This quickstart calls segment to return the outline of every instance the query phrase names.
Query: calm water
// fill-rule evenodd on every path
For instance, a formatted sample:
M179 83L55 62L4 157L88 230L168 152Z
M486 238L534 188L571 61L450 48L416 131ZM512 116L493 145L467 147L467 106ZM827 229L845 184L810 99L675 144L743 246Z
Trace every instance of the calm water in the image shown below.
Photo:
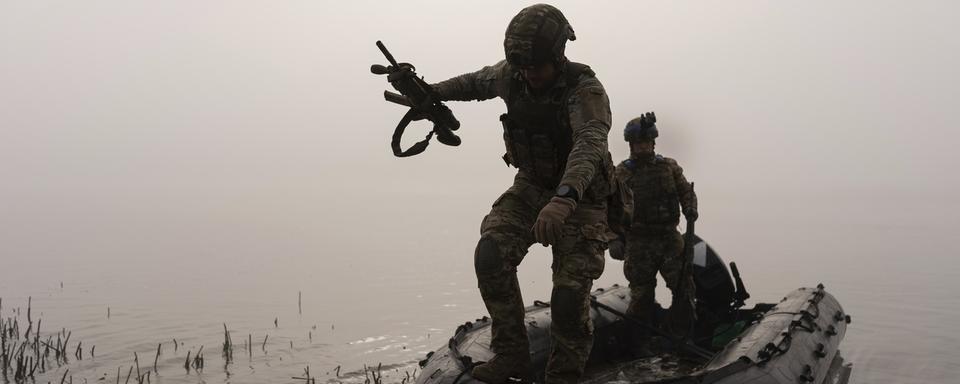
M279 236L293 242L288 249L252 249L240 255L218 254L215 237L201 253L167 254L157 250L122 258L106 258L93 263L81 258L58 258L54 265L49 260L5 258L0 283L4 317L16 316L18 306L24 321L28 295L32 298L34 318L43 318L43 333L65 328L73 332L72 343L82 342L85 350L95 345L97 353L38 376L37 382L58 381L66 368L76 382L115 381L118 366L124 379L137 352L143 372L151 368L158 344L163 344L154 382L179 383L227 382L234 383L291 382L309 366L313 375L333 380L338 366L343 381L363 382L362 367L384 364L387 380L400 381L424 354L442 344L458 324L484 314L470 266L474 224L437 225L487 204L468 204L435 217L411 214L395 225L416 229L422 236L401 241L363 241L344 231L337 247L352 243L355 252L307 255L296 250L294 237ZM761 200L712 201L718 208L708 211L698 229L728 261L737 260L754 301L774 301L793 288L824 283L854 318L841 349L854 366L854 383L954 382L960 356L956 350L960 335L954 327L960 320L960 300L956 294L960 273L951 255L953 217L921 216L949 205L944 201L920 201L911 209L879 210L854 198L838 204L799 199L805 210L779 207L763 212L741 210ZM548 253L537 245L522 265L521 276L526 301L549 297ZM225 322L237 347L233 363L227 365L220 354ZM201 372L183 370L186 354L204 346L205 369ZM598 287L622 281L620 263L610 260ZM254 339L252 354L244 348L248 337ZM298 310L298 292L302 293L302 315ZM731 218L722 224L716 217Z

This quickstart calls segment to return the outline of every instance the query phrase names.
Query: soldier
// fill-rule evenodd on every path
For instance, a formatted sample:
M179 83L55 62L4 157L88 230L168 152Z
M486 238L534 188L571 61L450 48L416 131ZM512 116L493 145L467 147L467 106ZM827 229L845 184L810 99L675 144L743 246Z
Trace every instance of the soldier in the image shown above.
M524 319L524 307L515 270L534 242L553 247L551 350L545 373L546 383L575 383L582 374L593 343L592 325L589 315L589 294L593 281L602 274L608 237L607 204L614 181L614 166L606 143L611 120L608 97L589 66L568 61L564 53L566 40L575 40L574 31L562 13L551 5L538 4L522 9L510 22L506 30L504 44L506 59L495 64L433 85L435 93L443 100L486 100L499 96L506 103L507 113L500 116L507 151L502 160L518 169L513 185L494 202L490 212L481 222L481 237L476 248L474 262L480 292L492 320L491 348L497 355L472 369L472 377L490 383L501 383L511 376L530 378L530 354Z
M630 158L619 164L616 169L616 177L632 190L634 199L633 221L626 239L613 240L610 245L611 257L625 261L624 272L631 290L631 301L626 314L651 324L655 299L656 273L660 272L673 296L671 310L673 325L679 330L690 326L694 318L694 308L695 288L689 266L684 273L684 240L677 229L681 212L688 221L695 221L698 217L696 196L690 183L686 180L678 163L674 160L655 153L655 140L658 136L655 113L649 112L628 122L624 131L624 137L630 146ZM647 356L651 353L646 345L650 335L638 329L634 336L636 345L635 354Z

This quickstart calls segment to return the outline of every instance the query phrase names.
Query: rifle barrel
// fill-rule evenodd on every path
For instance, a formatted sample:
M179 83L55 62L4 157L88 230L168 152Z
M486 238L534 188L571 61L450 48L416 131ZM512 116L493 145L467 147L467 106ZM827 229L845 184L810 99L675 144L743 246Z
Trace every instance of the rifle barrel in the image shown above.
M395 68L399 67L397 62L392 55L381 41L378 40L376 43L377 46L387 59L391 65Z

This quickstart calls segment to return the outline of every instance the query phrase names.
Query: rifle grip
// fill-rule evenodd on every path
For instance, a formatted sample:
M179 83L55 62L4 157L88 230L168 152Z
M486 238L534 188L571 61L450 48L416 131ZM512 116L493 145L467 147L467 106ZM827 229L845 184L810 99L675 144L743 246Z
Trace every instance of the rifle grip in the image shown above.
M384 95L385 100L394 103L402 105L409 107L414 107L414 105L409 98L403 95L385 90Z

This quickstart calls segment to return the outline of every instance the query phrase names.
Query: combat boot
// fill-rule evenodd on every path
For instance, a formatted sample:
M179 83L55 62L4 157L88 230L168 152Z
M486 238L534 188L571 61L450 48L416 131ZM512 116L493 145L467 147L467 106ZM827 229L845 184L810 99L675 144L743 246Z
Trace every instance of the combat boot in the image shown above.
M633 311L627 314L634 319L629 322L629 326L627 334L629 342L627 350L630 356L637 359L650 357L658 354L654 348L654 339L650 329L658 327L653 320L657 317L654 308L660 305L655 303L642 310ZM634 322L638 322L647 325L645 326Z
M471 374L473 378L491 384L499 384L507 381L508 378L513 377L528 381L532 380L530 356L528 352L525 351L520 353L506 354L498 354L489 361L478 365L472 369Z

